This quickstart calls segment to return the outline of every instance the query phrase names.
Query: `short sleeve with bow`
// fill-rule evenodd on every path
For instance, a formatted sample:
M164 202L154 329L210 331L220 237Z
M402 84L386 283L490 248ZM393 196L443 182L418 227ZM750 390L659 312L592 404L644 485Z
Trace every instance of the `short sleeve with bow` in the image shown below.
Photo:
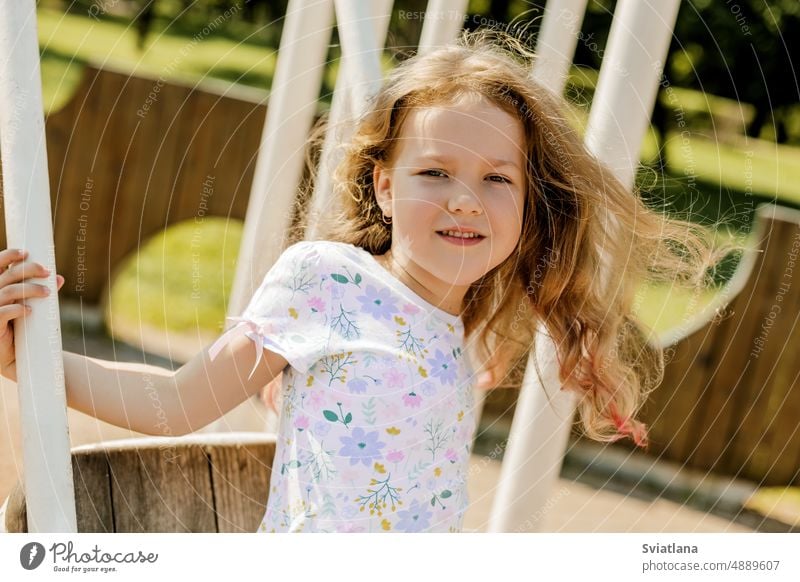
M252 375L266 348L286 359L290 366L302 373L307 373L325 353L328 345L330 333L328 323L329 274L325 272L323 256L312 242L304 241L292 245L284 251L266 275L241 316L226 318L236 323L215 341L208 351L212 361L225 344L243 333L255 342L258 358Z

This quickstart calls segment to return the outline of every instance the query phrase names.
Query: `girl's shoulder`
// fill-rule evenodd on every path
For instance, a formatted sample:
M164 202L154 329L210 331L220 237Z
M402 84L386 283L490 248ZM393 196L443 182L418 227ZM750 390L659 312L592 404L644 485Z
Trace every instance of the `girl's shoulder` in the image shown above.
M285 249L281 256L281 260L294 263L298 261L306 263L314 263L320 265L327 265L345 260L361 264L367 262L371 255L366 250L351 244L337 241L321 240L304 240L292 244Z

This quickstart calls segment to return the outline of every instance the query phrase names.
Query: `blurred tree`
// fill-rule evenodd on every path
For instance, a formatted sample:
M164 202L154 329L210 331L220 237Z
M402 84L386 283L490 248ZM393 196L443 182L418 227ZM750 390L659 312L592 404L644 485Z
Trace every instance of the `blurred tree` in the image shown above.
M137 47L141 52L144 48L146 38L155 17L156 0L137 0L138 8L135 18L137 34Z
M777 142L784 143L790 139L787 126L789 107L798 103L800 95L792 56L800 55L800 3L796 0L727 0L723 2L707 0L689 0L681 7L676 28L676 36L669 62L671 76L676 85L693 88L753 105L756 113L746 129L747 136L759 137L768 121L774 127L772 134ZM791 136L793 141L800 141L800 136Z

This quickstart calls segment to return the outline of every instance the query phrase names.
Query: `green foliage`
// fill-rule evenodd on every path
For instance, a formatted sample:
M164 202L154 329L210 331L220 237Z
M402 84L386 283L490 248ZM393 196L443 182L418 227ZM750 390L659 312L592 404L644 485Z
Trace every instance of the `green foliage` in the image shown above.
M206 216L201 221L187 220L154 236L141 246L139 253L128 257L115 273L109 306L114 319L120 319L130 325L137 325L140 320L147 325L194 334L201 332L217 333L222 330L241 240L242 225L240 221Z

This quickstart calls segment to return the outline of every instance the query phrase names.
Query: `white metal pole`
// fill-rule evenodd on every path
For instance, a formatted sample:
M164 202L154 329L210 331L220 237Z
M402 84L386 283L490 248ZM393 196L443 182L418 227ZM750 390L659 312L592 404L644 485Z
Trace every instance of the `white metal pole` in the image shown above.
M534 80L552 92L559 96L563 94L570 66L573 61L580 31L588 0L551 0L546 6L541 28L538 35L536 47L536 59L532 74Z
M468 5L468 0L429 0L418 48L419 54L424 54L454 40L463 28L465 15Z
M377 44L373 14L374 6L370 7L368 3L349 0L334 0L337 24L343 58L347 68L347 79L352 101L352 109L357 115L364 111L369 101L379 90L383 79L380 56L383 50L383 43ZM388 20L384 23L388 25Z
M660 77L674 28L680 0L620 0L613 19L608 44L592 106L586 138L587 147L602 161L612 168L623 183L632 185L642 141L650 119ZM558 385L554 343L546 336L539 334L537 356L544 367L544 386L539 384L529 363L504 458L499 487L489 526L491 532L514 531L538 531L542 528L547 498L551 493L561 465L576 401L573 395L553 391ZM606 270L601 275L607 282L612 274ZM614 219L608 216L609 228L614 229ZM546 393L553 397L552 404L547 403Z
M347 56L342 50L342 56L328 118L329 125L322 148L314 191L310 204L310 217L305 239L314 240L320 236L320 217L335 210L336 201L332 199L332 180L331 174L341 157L336 150L336 146L351 135L353 127L346 121L353 111L351 106L353 101L350 87L359 80L357 74L352 75L348 72L352 64L348 62ZM393 0L376 0L368 5L374 32L375 49L379 56L384 48L391 14ZM373 73L382 76L379 57L379 69ZM337 20L337 25L341 27L341 15Z
M36 19L35 0L14 0L0 3L0 148L2 155L7 241L10 248L23 248L29 251L29 260L43 264L51 273L47 280L51 293L47 298L26 298L34 310L23 319L14 321L17 372L21 419L25 490L29 533L75 533L77 529L67 416L59 309L55 276L55 255L54 250Z
M602 161L613 169L621 183L632 186L644 136L649 126L653 108L681 0L621 0L617 5L610 31L608 45L592 103L586 134L586 146Z
M290 0L282 34L251 191L228 311L228 315L239 315L282 250L303 168L307 140L317 109L317 101L331 35L334 14L332 0ZM265 408L254 396L207 427L203 432L213 432L233 430L261 431L268 420Z

